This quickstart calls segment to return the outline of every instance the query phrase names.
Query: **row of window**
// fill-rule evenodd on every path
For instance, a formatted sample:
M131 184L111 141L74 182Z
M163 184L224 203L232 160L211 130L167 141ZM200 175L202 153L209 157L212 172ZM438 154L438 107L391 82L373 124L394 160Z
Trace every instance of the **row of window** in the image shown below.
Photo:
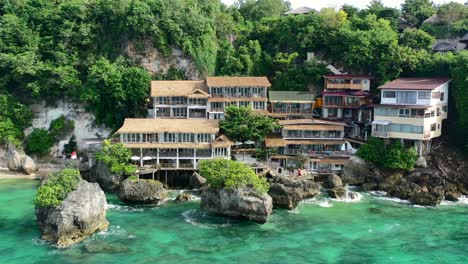
M265 109L265 102L253 101L254 102L244 101L239 101L239 106L243 106L246 107L252 105L253 109L261 109L261 110ZM219 102L212 102L211 104L211 108L212 110L225 109L223 108L232 105L236 105L237 107L237 102L225 102L227 103Z
M443 112L447 112L447 106L443 106L441 112L441 109L437 107L436 111L432 111L429 113L425 113L425 109L408 109L386 108L375 108L375 114L381 116L389 116L410 117L426 117L424 118L434 117L435 115L439 116Z
M328 83L333 84L351 84L349 83L356 84L367 83L368 80L364 79L365 80L357 79L352 79L352 81L348 79L330 79L329 78Z
M423 126L410 125L406 124L392 124L394 123L387 125L381 125L377 124L375 127L376 132L377 131L394 132L409 133L415 133L419 134L423 133Z
M160 141L157 133L128 133L122 134L122 141L128 143L137 143L135 142L144 143L155 143L159 142L164 143L210 143L212 140L212 135L205 133L198 134L188 133L170 133L166 132L165 134L164 132Z
M431 97L435 99L440 99L440 101L444 101L444 93L442 92L436 92L432 93L431 91L417 91L419 92L413 91L383 91L382 96L384 98L396 98L397 103L404 104L416 104L418 98L419 99L431 99Z
M211 88L211 93L213 96L217 96L221 95L229 97L251 97L255 95L262 97L266 97L266 89L262 87L245 88L237 87L233 88L219 87L213 87L215 88Z
M286 130L285 133L285 137L294 138L341 138L342 136L342 132L340 131L313 131L305 130L307 131L295 130Z
M190 103L188 104L199 105L206 105L207 103L207 99L205 98L192 98L188 99L187 97L179 96L174 96L172 97L156 97L155 100L156 104L169 105L178 105L183 104L183 105L187 104L188 101Z

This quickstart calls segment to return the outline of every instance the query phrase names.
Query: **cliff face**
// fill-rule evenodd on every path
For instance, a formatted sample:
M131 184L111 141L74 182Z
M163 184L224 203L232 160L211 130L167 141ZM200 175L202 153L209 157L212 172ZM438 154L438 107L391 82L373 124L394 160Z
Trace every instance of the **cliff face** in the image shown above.
M171 67L181 71L184 73L186 78L190 80L196 80L202 78L200 73L195 64L190 57L184 54L182 50L176 47L173 47L170 55L163 54L156 48L154 48L148 41L140 43L143 47L138 49L136 48L134 43L130 42L126 44L126 52L130 58L138 63L149 72L153 74L161 73L166 74Z

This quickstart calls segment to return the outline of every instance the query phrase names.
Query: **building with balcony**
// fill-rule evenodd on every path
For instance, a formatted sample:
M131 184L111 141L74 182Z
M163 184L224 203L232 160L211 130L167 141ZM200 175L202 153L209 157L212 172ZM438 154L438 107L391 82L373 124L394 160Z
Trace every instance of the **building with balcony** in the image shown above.
M246 106L250 107L254 110L262 112L266 112L267 108L267 90L271 85L266 77L206 77L206 83L210 97L208 100L208 119L224 119L224 108L231 105L242 106Z
M219 120L197 119L180 119L176 120L166 119L147 119L127 118L122 126L116 133L123 144L132 151L132 160L138 163L140 167L149 167L161 170L196 170L200 160L216 158L225 158L229 160L232 142L226 137L219 134Z
M343 74L339 75L328 75L324 76L325 80L324 89L322 96L322 118L327 120L346 121L350 126L346 132L347 136L361 138L365 139L367 136L367 127L370 123L372 119L372 111L369 90L370 92L370 77L365 75L358 75Z
M302 119L313 118L314 110L315 98L315 94L310 92L294 91L269 91L269 108L270 116L279 119Z
M287 169L297 167L298 156L306 159L303 169L309 170L313 173L335 173L339 174L351 155L354 151L349 144L344 139L344 129L347 123L313 119L297 119L293 120L280 120L279 122L282 126L281 130L268 136L265 141L266 147L271 149L275 154L270 157L272 162L276 162L279 166Z
M151 96L153 99L153 118L171 118L176 119L207 118L208 99L210 96L205 81L201 80L202 81L151 81Z
M392 139L399 139L407 146L414 146L420 155L424 155L430 152L431 143L431 139L441 136L442 132L442 122L447 118L448 104L448 86L451 79L443 78L400 78L379 87L381 94L381 103L374 106L374 120L372 123L372 136L381 138Z

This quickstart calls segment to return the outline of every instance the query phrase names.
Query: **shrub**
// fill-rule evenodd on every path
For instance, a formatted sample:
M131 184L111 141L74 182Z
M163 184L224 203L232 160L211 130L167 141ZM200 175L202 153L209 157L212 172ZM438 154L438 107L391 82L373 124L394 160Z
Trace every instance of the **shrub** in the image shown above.
M77 144L75 136L73 134L70 139L68 143L64 145L64 148L62 153L65 155L71 155L71 153L77 149Z
M79 171L75 169L67 168L55 173L50 175L46 182L39 187L35 200L35 205L38 207L57 207L66 197L70 192L76 189L79 182L81 178Z
M135 181L139 179L138 178L136 175L132 175L127 178L127 179Z
M208 184L215 188L224 188L231 189L240 188L248 185L252 185L254 189L262 193L267 193L269 186L265 178L261 178L256 175L253 169L243 163L235 161L223 159L214 159L212 160L201 160L199 166L201 175L206 178Z
M54 140L51 136L46 129L38 128L37 128L32 131L32 133L27 137L26 141L26 145L25 150L27 154L35 154L41 156L47 155L54 142Z
M129 149L125 147L122 143L111 144L109 140L105 140L103 143L102 149L96 153L96 159L101 161L108 165L112 173L123 175L128 175L132 174L136 172L136 166L128 163L131 156L131 153Z
M408 170L413 168L418 156L416 150L413 148L406 149L400 142L397 142L390 144L385 145L384 141L382 139L374 138L370 138L368 142L360 147L357 153L358 156L381 167L397 169L404 169Z
M1 120L0 123L0 145L7 144L5 143L9 142L13 143L15 146L19 146L21 143L20 139L22 139L23 135L22 131L19 130L9 118L4 119L6 120Z
M66 119L63 115L58 118L53 120L50 125L49 130L50 135L56 140L61 137L74 130L74 122L75 121Z

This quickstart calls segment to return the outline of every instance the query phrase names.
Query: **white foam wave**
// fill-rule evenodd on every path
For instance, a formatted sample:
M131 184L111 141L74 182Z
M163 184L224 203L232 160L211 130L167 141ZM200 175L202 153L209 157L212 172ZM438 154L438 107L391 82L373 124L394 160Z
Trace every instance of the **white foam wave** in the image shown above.
M199 210L193 209L194 210L189 210L182 213L182 215L184 219L184 221L194 226L202 228L220 228L232 226L228 219L228 222L223 224L202 223L199 220L204 218L208 216L206 212L200 212Z
M361 201L363 197L363 195L359 193L355 192L353 193L357 196L354 199L350 198L338 199L334 198L330 198L330 200L338 202L352 203L356 203Z
M402 199L394 197L378 196L375 197L375 198L380 200L389 201L402 204L409 204L411 203L407 200Z
M314 198L306 199L302 201L303 203L308 204L318 205L318 206L326 208L332 207L333 205L330 201L329 199L317 199L315 196Z
M139 208L135 207L122 205L108 204L107 207L107 209L112 210L126 212L143 212L144 210L143 208Z
M462 195L458 200L457 202L449 201L445 200L440 203L440 205L449 206L460 205L464 206L468 205L468 196L464 195Z

